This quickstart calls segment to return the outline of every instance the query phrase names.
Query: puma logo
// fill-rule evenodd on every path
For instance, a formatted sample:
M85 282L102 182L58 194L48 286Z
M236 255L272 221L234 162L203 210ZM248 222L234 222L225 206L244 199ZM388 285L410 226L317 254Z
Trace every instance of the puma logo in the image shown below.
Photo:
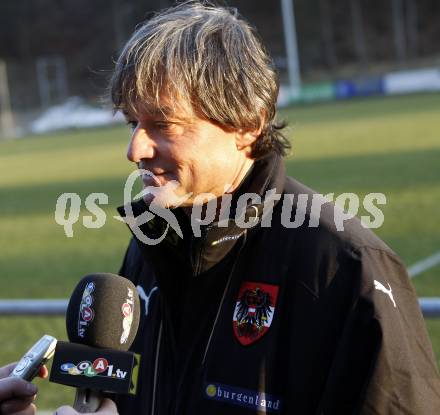
M396 308L396 304L394 299L393 296L391 287L389 283L387 283L389 287L389 289L385 288L385 287L383 284L376 280L374 280L374 285L377 290L381 291L389 296L395 308Z
M146 294L142 286L139 285L136 287L140 298L145 301L145 316L148 316L149 307L149 303L152 295L158 288L157 286L154 287L150 290L149 295L146 295Z

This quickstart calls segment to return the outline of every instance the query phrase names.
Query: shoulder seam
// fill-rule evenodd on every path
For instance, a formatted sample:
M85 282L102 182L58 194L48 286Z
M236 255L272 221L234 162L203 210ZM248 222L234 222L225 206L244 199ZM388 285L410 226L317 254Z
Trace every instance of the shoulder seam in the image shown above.
M369 250L378 251L383 253L389 257L390 259L399 264L402 265L403 263L399 256L391 249L392 248L387 249L366 245L360 245L352 248L355 250L360 250L358 251L365 250Z

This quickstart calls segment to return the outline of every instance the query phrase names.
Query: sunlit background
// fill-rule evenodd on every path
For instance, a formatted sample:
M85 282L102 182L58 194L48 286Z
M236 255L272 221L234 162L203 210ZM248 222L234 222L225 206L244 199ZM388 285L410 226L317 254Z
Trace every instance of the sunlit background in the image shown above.
M5 300L28 299L67 299L81 276L93 272L117 272L130 235L128 229L114 218L115 208L123 203L123 185L133 166L124 158L129 132L120 118L113 116L106 100L106 84L118 52L136 26L157 10L172 4L168 1L126 0L33 0L23 1L1 0L0 5L0 295L0 365L14 361L45 333L66 339L63 316L12 316L16 306L1 307ZM397 252L407 266L419 297L440 297L440 93L440 3L436 0L246 0L220 3L236 9L256 27L273 58L280 75L279 117L288 121L293 151L286 161L288 173L323 194L353 192L361 197L372 192L385 194L388 202L383 208L385 222L376 233ZM54 217L56 200L64 192L78 193L82 201L82 210L69 239ZM102 207L107 215L105 225L99 229L87 229L83 224L83 217L90 214L84 206L85 197L94 192L107 193L110 202ZM72 403L73 393L66 388L37 380L41 391L37 406L47 410ZM440 318L431 317L426 320L438 362L440 358Z

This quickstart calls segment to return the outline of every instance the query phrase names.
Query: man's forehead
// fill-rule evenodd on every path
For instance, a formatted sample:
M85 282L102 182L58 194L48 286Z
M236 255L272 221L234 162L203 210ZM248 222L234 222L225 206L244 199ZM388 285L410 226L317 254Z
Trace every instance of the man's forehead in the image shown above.
M174 111L169 107L155 107L143 105L137 105L123 105L119 108L124 115L138 115L159 116L171 116Z
M188 120L192 118L191 114L184 110L183 106L171 106L167 105L153 106L138 104L131 106L122 106L121 111L126 116L135 116L141 118L143 117L156 118L175 119Z

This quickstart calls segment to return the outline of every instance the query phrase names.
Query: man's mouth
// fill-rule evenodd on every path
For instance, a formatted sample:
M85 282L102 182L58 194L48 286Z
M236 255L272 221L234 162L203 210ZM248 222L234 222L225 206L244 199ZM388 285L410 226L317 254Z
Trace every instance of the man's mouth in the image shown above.
M142 175L142 179L145 186L160 186L164 185L164 180L167 173L166 171L159 171L153 172L149 171L149 173L145 173Z
M145 185L153 185L155 184L160 185L159 178L158 180L158 175L150 174L143 174L142 176L142 180Z

